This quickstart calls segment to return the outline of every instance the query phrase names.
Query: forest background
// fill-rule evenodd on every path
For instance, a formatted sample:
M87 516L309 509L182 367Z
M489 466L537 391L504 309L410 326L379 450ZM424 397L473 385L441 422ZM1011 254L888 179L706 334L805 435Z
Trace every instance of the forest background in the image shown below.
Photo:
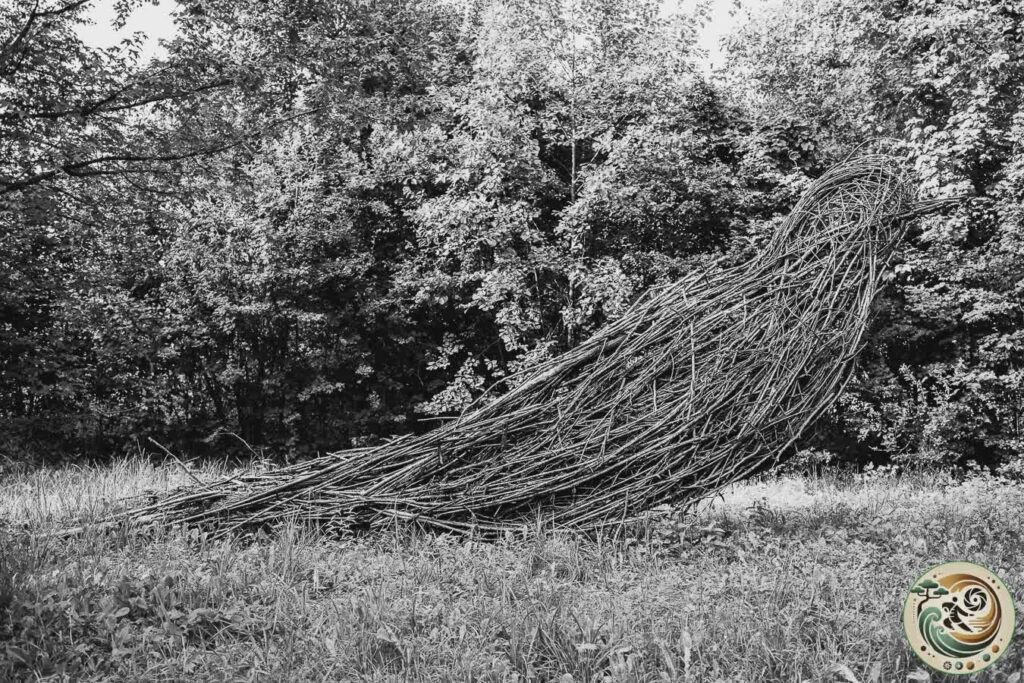
M624 311L645 289L690 271L742 264L775 229L808 183L836 162L862 150L882 150L904 158L917 173L923 197L964 196L957 208L924 220L902 247L856 376L839 403L800 444L801 462L980 464L1024 471L1024 207L1024 5L992 0L810 0L742 5L719 69L706 70L697 39L705 12L671 12L649 0L299 0L278 3L178 0L174 36L154 59L142 59L140 34L110 48L89 46L80 35L88 0L6 1L0 14L0 461L97 459L161 446L190 457L257 451L284 461L428 429L462 411L484 389L575 345ZM118 0L122 20L141 3Z

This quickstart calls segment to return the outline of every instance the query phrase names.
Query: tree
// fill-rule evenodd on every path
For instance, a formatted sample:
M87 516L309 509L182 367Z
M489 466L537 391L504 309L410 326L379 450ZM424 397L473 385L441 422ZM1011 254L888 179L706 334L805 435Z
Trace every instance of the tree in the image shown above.
M919 616L925 603L935 598L944 596L949 594L949 591L931 579L923 579L911 589L912 593L923 596L924 599L919 602L917 606L917 615Z
M834 0L781 4L739 33L733 42L735 83L757 118L779 120L806 131L809 139L792 150L796 165L808 173L882 137L888 150L904 155L918 172L925 196L968 196L954 212L929 218L904 249L893 288L859 376L842 403L827 445L863 460L865 453L948 463L973 459L995 464L1021 452L1020 359L1017 340L1022 310L1018 282L1022 279L1017 248L1021 228L1016 207L1019 153L1014 137L1019 131L1022 56L1020 12L1010 3L986 1L889 3L872 0Z
M0 51L0 88L4 94L0 108L0 282L2 286L0 338L0 414L9 425L4 438L31 439L61 434L72 440L105 431L111 415L91 402L113 391L104 363L106 344L120 327L104 301L108 294L119 296L136 288L134 280L142 268L132 262L133 251L148 242L153 216L161 210L131 201L145 194L150 201L168 191L163 175L181 161L224 146L223 139L200 138L181 130L168 135L158 126L139 125L145 115L179 104L192 106L195 100L228 86L231 80L209 63L199 60L172 62L144 67L137 64L138 35L107 51L85 46L74 31L88 4L86 0L5 4L0 10L0 30L6 38ZM132 365L138 337L120 337L117 363ZM145 228L129 234L110 227L128 222ZM126 315L138 299L128 295ZM122 12L130 11L133 3L123 3ZM127 267L110 271L114 263Z
M21 9L4 8L0 20L11 37L0 53L4 91L11 94L0 112L0 211L4 219L0 280L4 287L0 333L0 414L10 427L4 450L13 451L41 438L57 448L96 452L122 447L132 435L167 433L182 438L208 434L214 427L260 435L262 391L281 378L261 378L262 386L217 385L218 372L239 349L228 344L208 359L194 352L220 339L203 327L204 314L187 321L179 287L190 274L177 250L195 245L195 210L229 198L231 184L250 188L251 169L289 166L275 140L295 140L294 128L317 114L321 138L339 127L354 151L364 142L374 101L401 103L372 94L389 91L422 93L438 42L406 34L414 48L395 53L399 34L414 28L427 36L447 13L398 2L394 8L356 3L315 2L249 9L235 2L179 2L177 38L169 44L167 59L143 65L136 60L139 36L107 51L84 46L74 31L88 2L37 4ZM251 307L223 325L253 323L238 345L272 346L280 333L272 319L253 317ZM279 212L295 208L286 196L260 207ZM315 169L323 168L322 159L300 154ZM335 152L329 145L313 145L326 158ZM205 314L212 301L204 301L190 311ZM260 177L267 198L275 180ZM323 254L296 265L312 267ZM430 74L442 82L444 66ZM330 346L331 339L321 338L316 348ZM453 33L441 30L438 40L447 40ZM304 195L313 205L324 196ZM307 291L300 282L290 296ZM134 4L121 3L122 16Z
M737 225L729 204L732 155L729 112L692 68L693 18L660 18L658 4L534 0L529 2L492 3L479 9L469 41L474 60L471 80L438 92L435 100L448 121L414 133L394 132L389 163L408 183L416 207L409 210L420 251L397 271L398 292L432 319L451 323L430 367L454 372L454 379L423 408L433 413L461 409L491 382L512 378L544 357L572 346L621 313L643 288L694 266L691 258L726 248Z

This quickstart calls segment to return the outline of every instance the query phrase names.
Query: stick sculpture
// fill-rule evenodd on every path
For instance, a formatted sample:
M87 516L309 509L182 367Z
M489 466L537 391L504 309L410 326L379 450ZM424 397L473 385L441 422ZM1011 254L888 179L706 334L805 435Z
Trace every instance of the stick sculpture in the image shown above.
M777 461L812 422L837 399L850 375L882 283L883 269L914 210L908 178L900 166L886 157L870 156L839 165L811 185L762 254L741 266L691 276L648 292L627 313L576 348L543 364L503 396L475 403L461 418L423 435L405 437L377 447L344 451L276 471L179 490L153 505L132 510L125 516L135 521L170 520L216 527L220 533L292 518L356 529L373 529L399 518L449 530L491 532L520 527L540 516L554 524L589 529L636 517L658 504L690 504Z

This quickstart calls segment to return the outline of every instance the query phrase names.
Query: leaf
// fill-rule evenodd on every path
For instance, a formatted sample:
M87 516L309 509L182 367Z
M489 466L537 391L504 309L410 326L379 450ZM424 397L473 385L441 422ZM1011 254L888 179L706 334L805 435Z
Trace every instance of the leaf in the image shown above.
M832 668L831 671L843 677L842 678L850 683L860 683L859 680L851 669L846 665L842 663L835 663Z
M914 671L907 674L907 681L920 681L927 682L931 680L929 673L923 669L919 668Z
M24 664L28 664L30 661L30 656L27 651L19 647L11 645L7 645L5 649L9 658Z

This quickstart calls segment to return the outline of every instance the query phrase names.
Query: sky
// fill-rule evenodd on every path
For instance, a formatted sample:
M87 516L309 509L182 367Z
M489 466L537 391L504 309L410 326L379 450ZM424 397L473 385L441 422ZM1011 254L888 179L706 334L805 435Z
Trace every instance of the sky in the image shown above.
M141 57L143 62L164 53L158 41L174 37L175 27L171 14L177 3L173 0L158 0L159 4L154 4L149 0L131 14L125 27L119 30L114 29L112 23L115 16L114 5L115 0L92 0L87 15L94 23L79 28L78 32L83 41L97 47L111 47L137 30L147 34ZM706 69L721 66L724 58L719 42L735 22L729 11L734 7L734 0L711 0L711 14L709 22L705 25L698 40L699 46L708 53ZM665 7L670 11L677 8L686 11L692 11L698 0L665 0Z
M146 62L155 56L161 56L165 53L159 45L159 40L173 38L175 27L171 13L177 4L172 0L160 0L159 4L153 4L148 0L130 15L124 28L115 31L113 21L116 15L114 8L115 0L93 0L89 3L86 15L92 20L92 24L78 27L77 32L84 43L97 47L111 47L138 31L143 31L147 36L141 55L141 61Z
M723 65L725 54L721 48L720 41L729 31L737 20L731 13L735 6L734 0L710 0L710 16L708 21L703 27L698 38L698 46L708 54L705 66L708 70ZM696 4L696 0L667 0L666 6L676 6L685 11L692 11Z

